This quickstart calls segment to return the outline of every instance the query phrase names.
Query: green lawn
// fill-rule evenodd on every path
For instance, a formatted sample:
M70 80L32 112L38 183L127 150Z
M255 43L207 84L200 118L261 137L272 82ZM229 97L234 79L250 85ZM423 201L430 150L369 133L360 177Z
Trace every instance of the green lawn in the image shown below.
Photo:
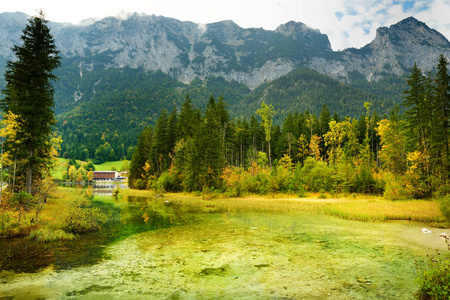
M120 171L122 167L124 161L120 160L116 161L106 162L102 164L94 164L96 172L97 171L109 171L113 169L114 166L115 170ZM67 163L68 159L62 158L58 158L58 161L55 168L53 169L52 174L55 179L61 179L64 171L67 171ZM76 161L82 165L86 164L88 162L82 161L77 161L79 160Z
M96 171L108 171L113 170L113 166L114 167L116 171L120 171L123 163L123 161L112 161L110 162L106 162L102 164L98 165L96 165L94 164Z

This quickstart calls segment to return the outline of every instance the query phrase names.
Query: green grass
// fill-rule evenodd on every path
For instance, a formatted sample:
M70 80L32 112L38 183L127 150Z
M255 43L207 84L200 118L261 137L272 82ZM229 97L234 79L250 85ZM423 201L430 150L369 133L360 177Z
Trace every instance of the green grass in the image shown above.
M120 161L114 161L106 162L102 164L94 164L95 170L98 171L110 171L114 166L117 171L121 170L123 164L123 160L118 160ZM67 171L67 165L68 159L62 158L58 158L58 161L55 168L54 168L52 172L52 176L56 179L61 179L63 175L64 171ZM78 160L76 161L82 165L83 165L87 163L86 161L82 161Z
M114 161L106 162L102 164L96 165L94 164L96 171L108 171L112 170L112 167L116 167L114 168L118 171L120 171L123 161L121 160L117 161Z
M338 217L342 219L371 222L396 220L413 221L428 223L432 223L435 225L444 226L446 220L444 215L441 212L436 201L428 200L420 200L392 201L381 198L370 196L364 198L356 197L352 198L346 197L321 199L315 193L306 198L298 198L288 195L276 195L280 197L253 196L237 198L222 198L220 197L208 200L204 199L200 196L196 196L192 194L172 193L167 193L164 198L169 201L180 202L210 212L230 212L249 211L275 213L296 212L303 212L318 213ZM142 196L144 197L155 196L154 192L128 189L120 192L125 196Z
M76 239L76 237L73 233L69 233L61 229L56 229L42 228L40 229L34 230L29 234L27 238L29 239L36 240L40 242L48 242L57 241L68 240L72 240Z
M56 159L58 160L55 167L52 171L51 173L52 173L53 178L57 179L61 179L63 175L64 171L66 171L66 164L68 160L69 159L61 158Z

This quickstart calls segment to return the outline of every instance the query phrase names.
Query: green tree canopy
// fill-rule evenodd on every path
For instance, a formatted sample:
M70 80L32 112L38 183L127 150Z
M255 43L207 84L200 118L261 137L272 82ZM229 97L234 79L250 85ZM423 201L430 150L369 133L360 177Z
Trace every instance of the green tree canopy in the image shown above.
M20 171L26 175L25 183L27 192L32 194L32 182L41 178L48 169L51 156L51 134L55 124L54 105L52 81L56 79L52 72L60 65L60 58L54 41L42 12L37 16L30 18L21 37L23 43L20 47L16 45L12 48L17 60L7 62L5 77L7 84L3 91L5 98L0 101L0 106L4 113L11 112L17 116L19 125L16 135L16 141L6 141L6 148L12 157L16 158L19 163Z

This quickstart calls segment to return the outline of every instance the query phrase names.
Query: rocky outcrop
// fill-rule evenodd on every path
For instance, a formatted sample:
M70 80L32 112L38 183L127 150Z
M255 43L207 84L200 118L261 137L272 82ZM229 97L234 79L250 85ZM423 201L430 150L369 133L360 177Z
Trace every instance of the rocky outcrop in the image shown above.
M312 59L308 66L317 70L322 73L326 74L339 79L350 80L349 74L353 72L358 72L366 77L367 81L375 81L387 74L404 75L416 63L423 71L432 70L436 63L440 54L450 57L450 43L442 34L430 28L424 23L411 17L389 27L382 27L377 30L376 37L371 43L360 49L348 49L341 52L338 58L332 59L325 59L321 57L316 57Z
M347 49L341 52L333 52L327 36L301 23L291 21L278 27L274 32L256 28L243 29L230 20L209 24L199 24L151 15L133 14L125 18L109 17L98 21L76 26L70 24L50 23L55 40L63 58L63 66L74 65L86 71L98 68L142 67L148 70L160 70L184 82L189 82L196 78L204 78L208 76L221 76L229 80L236 80L253 89L268 80L272 80L285 75L293 69L300 66L306 66L343 81L351 81L352 74L359 73L370 81L377 80L386 74L403 75L416 62L423 71L432 69L441 53L450 58L450 44L446 38L423 23L413 18L406 19L388 28L384 27L378 29L374 41L361 49ZM26 22L27 16L21 13L2 13L0 17L0 61L12 58L11 47L19 42L20 34Z

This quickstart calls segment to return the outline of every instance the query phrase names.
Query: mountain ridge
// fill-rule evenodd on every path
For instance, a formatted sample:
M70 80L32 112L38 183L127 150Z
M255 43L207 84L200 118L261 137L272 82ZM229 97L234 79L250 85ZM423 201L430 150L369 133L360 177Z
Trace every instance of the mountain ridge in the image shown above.
M147 70L159 70L187 84L196 78L204 79L208 76L223 77L228 80L235 80L253 89L263 83L285 75L297 67L306 66L343 82L351 82L351 72L359 72L369 81L377 81L385 74L404 75L415 61L424 70L432 69L437 58L441 53L450 58L450 44L444 36L424 23L410 17L388 27L379 27L374 41L359 49L351 48L340 51L333 51L327 35L300 22L291 21L280 25L273 31L260 28L243 28L230 20L206 24L200 24L159 16L133 13L126 18L107 17L86 25L77 25L49 22L57 45L63 57L63 65L74 64L87 71L97 68L126 67L142 67ZM0 17L0 55L4 61L12 58L10 49L14 43L18 43L21 31L27 18L23 13L2 13Z
M423 71L433 70L439 54L450 56L449 42L444 36L414 18L408 18L389 27L379 28L375 39L365 47L333 51L326 35L299 22L290 21L271 31L260 28L241 28L231 20L205 24L199 24L158 16L131 14L128 19L111 17L79 26L48 22L62 57L62 66L54 72L60 78L55 83L55 110L58 121L57 128L63 137L62 152L69 157L92 157L98 148L107 141L114 149L119 160L136 144L137 137L144 127L153 124L162 110L178 109L187 93L191 95L196 106L204 108L211 94L217 99L222 93L230 109L230 115L237 118L250 116L265 101L275 107L281 116L290 110L305 111L318 114L323 104L327 104L331 112L354 118L364 113L364 101L373 103L372 109L382 115L388 113L395 103L400 103L408 70L416 61ZM11 48L15 44L21 45L20 36L28 17L22 13L0 14L0 69L12 58ZM5 85L4 78L0 76L0 88Z

